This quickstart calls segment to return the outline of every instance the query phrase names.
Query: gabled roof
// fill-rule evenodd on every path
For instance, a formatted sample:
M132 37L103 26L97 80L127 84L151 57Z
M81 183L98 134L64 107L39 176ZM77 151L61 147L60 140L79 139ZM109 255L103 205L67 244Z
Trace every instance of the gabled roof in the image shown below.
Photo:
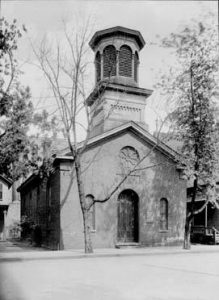
M87 141L85 150L95 146L103 142L120 134L127 132L131 132L147 143L151 145L156 150L160 152L172 160L176 163L180 160L180 154L175 151L149 133L144 127L144 124L140 124L133 122L135 121L130 121L110 130L103 133L97 136L91 138ZM23 182L17 190L19 192L25 188L31 183L36 180L39 180L39 175L32 174L29 178ZM54 160L54 165L60 162L73 161L71 153L67 153L63 156L56 156ZM82 149L84 145L84 141L78 144L78 149Z
M139 137L147 143L151 145L156 150L162 153L169 158L176 162L178 162L180 158L180 154L178 153L168 146L161 141L156 138L152 135L143 127L145 125L141 125L138 123L133 122L135 121L130 121L128 122L123 124L115 128L109 130L101 134L91 138L87 141L86 145L86 149L87 149L105 141L124 132L131 132L135 134L135 135ZM55 159L56 161L65 159L68 160L71 158L70 153L69 153L65 155L67 156L57 156ZM78 144L78 149L83 148L84 144L84 142L82 142Z
M30 183L32 184L38 180L40 180L40 176L37 174L34 173L32 174L25 180L23 182L17 189L17 192L20 192L27 187Z
M3 175L0 175L0 181L5 182L3 183L7 184L8 187L10 187L13 183L11 179L7 178Z
M125 37L131 37L135 39L140 49L144 48L145 42L140 32L136 30L135 30L120 26L115 26L117 27L114 27L98 31L94 34L89 43L90 47L94 50L96 46L102 38L114 36L120 34L118 35L122 35Z

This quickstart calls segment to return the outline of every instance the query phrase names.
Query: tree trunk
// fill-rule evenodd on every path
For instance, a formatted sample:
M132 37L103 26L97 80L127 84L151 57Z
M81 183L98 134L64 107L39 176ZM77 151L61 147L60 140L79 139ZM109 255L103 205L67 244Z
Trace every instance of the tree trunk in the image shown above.
M84 208L82 212L83 216L84 233L84 241L85 249L85 253L93 253L93 249L92 245L91 234L89 220L89 212L85 209Z
M78 190L80 203L83 218L84 234L84 241L85 253L92 253L93 251L91 236L89 220L89 212L86 207L86 201L85 197L84 188L82 180L81 167L80 162L80 158L79 154L77 154L75 160L75 167L77 183Z
M191 222L192 220L187 217L186 220L185 227L184 238L184 242L183 249L190 250L191 248L190 236L191 232Z
M194 213L195 203L197 191L198 183L198 178L196 174L193 183L193 192L191 202L190 215L186 215L186 219L184 235L184 243L183 248L190 251L191 247L190 237L191 233L191 224L194 217ZM199 167L198 162L196 162L195 166L195 170L198 171ZM195 151L197 154L197 146L196 144Z

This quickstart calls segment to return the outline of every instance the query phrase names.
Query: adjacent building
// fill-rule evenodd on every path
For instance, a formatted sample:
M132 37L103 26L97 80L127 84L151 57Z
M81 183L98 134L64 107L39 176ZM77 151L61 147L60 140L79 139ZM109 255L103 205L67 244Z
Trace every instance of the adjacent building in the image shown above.
M15 238L20 236L20 232L18 226L19 221L20 223L20 202L18 198L19 195L16 193L15 188L12 184L12 181L5 177L1 175L0 176L0 241L9 238L15 237ZM16 195L16 196L13 197L13 190Z

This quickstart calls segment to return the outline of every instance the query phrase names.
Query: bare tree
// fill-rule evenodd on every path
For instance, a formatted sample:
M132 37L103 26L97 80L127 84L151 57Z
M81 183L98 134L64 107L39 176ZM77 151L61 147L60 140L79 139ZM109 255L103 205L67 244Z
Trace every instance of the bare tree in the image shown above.
M81 160L87 145L92 124L91 114L86 103L87 96L87 90L85 84L89 64L88 57L88 42L90 38L89 31L89 21L84 28L79 32L70 33L64 23L64 34L65 40L60 47L59 43L49 45L48 40L44 39L38 49L32 47L40 64L40 67L49 83L51 87L61 116L61 120L64 126L69 148L73 159L73 167L71 184L76 179L79 199L83 218L84 236L85 252L89 253L93 252L90 230L89 217L92 206L96 203L104 203L110 199L118 190L130 175L138 171L142 170L141 164L153 151L160 143L158 139L154 146L123 175L121 179L108 193L104 199L99 199L87 198L85 194L83 179L83 172ZM78 143L78 126L82 126L85 130L85 137L84 142ZM79 121L82 111L86 118L85 125ZM161 164L154 164L143 168L152 168ZM110 78L104 83L106 88ZM105 118L108 118L112 110L110 110ZM66 194L70 193L70 185ZM67 196L60 205L62 206ZM164 123L161 124L160 131ZM113 71L114 66L111 67ZM64 47L65 53L63 51Z

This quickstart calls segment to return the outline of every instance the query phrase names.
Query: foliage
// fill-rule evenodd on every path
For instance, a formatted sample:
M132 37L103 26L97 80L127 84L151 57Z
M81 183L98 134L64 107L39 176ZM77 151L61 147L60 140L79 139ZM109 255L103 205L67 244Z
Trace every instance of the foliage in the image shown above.
M22 239L27 239L35 246L36 246L40 247L42 243L42 232L41 227L32 220L33 219L25 215L23 215L21 219L20 223L17 224L17 226L21 232L21 235Z
M18 78L19 72L17 62L15 55L18 45L18 41L22 35L21 31L17 26L16 19L10 25L4 18L0 20L0 62L1 60L0 69L0 116L1 120L0 135L0 173L14 180L27 173L30 161L27 155L30 150L30 144L27 137L27 132L29 124L31 120L32 111L33 107L30 101L30 92L29 88L24 88L19 85ZM23 26L22 31L26 30Z
M19 221L15 221L10 225L9 229L10 235L10 237L14 238L18 238L20 237L21 229L21 223Z
M0 173L16 181L19 177L28 175L32 171L40 172L41 176L47 175L50 171L51 165L50 159L48 159L46 153L51 146L53 139L57 133L57 123L54 117L50 122L48 119L48 113L45 111L33 115L33 107L30 100L31 96L29 88L22 88L18 80L19 73L18 64L15 55L18 45L18 41L23 36L21 32L26 31L25 26L21 31L17 26L16 19L11 25L4 19L0 19L0 57L1 61L0 68L0 111L1 123L0 142ZM37 140L28 136L28 132L31 124L38 126L40 132L43 137L40 145ZM48 132L54 131L49 139ZM43 167L39 166L43 163Z
M25 215L24 214L21 218L20 224L21 232L21 236L23 239L30 238L31 234L32 231L35 224L32 219Z
M40 149L39 149L41 153L40 154L43 158L47 158L51 156L52 149L54 145L56 142L57 137L61 130L60 129L58 121L56 116L51 117L50 119L49 113L44 109L43 111L39 113L35 113L33 116L32 123L36 132L35 134L31 135L31 137L38 145Z
M34 113L31 124L34 126L35 133L30 136L31 140L32 140L35 147L36 152L39 159L39 167L36 171L40 176L41 178L45 177L49 177L53 170L53 154L56 154L56 152L63 149L65 142L63 138L58 139L60 134L62 129L56 115L51 117L49 113L45 109L41 112Z
M12 94L14 93L14 88L16 89L17 78L19 73L17 66L17 61L15 57L15 53L17 49L18 40L21 38L22 34L21 32L26 31L24 26L22 31L20 30L17 26L17 22L15 19L11 25L3 18L0 21L0 116L7 115L8 110L12 106L13 102Z
M214 195L218 156L217 150L218 138L218 131L214 113L214 109L216 104L216 97L218 93L217 85L218 65L218 44L216 27L208 26L207 21L205 24L201 22L192 27L186 26L182 32L176 34L172 33L170 37L163 40L163 46L175 50L177 57L178 69L172 70L168 76L163 76L159 86L164 89L164 93L170 95L175 106L171 116L175 129L175 138L182 142L182 146L181 150L183 159L182 163L186 165L186 170L187 178L193 180L193 189L191 206L187 216L187 221L189 225L195 214L199 213L206 206L209 201L217 203ZM195 202L197 191L201 189L206 195L206 201L201 209L195 211Z
M34 162L31 162L28 154L30 150L30 144L27 135L28 130L33 108L30 99L30 93L29 88L25 89L17 85L14 92L10 94L12 99L13 99L13 103L10 108L7 109L7 113L2 119L1 125L2 129L2 133L0 136L1 143L0 144L0 173L5 175L15 180L21 176L27 174L28 168Z
M172 34L170 39L165 39L163 42L166 47L175 47L179 62L182 67L179 73L172 81L172 85L167 87L169 93L170 91L177 100L177 107L172 114L172 118L175 122L177 130L177 138L183 141L182 151L187 168L188 177L197 176L206 182L210 182L214 173L216 162L217 137L216 124L214 115L215 99L217 83L217 67L218 63L217 44L217 32L210 27L206 28L204 24L200 23L194 28L187 27L179 34Z

